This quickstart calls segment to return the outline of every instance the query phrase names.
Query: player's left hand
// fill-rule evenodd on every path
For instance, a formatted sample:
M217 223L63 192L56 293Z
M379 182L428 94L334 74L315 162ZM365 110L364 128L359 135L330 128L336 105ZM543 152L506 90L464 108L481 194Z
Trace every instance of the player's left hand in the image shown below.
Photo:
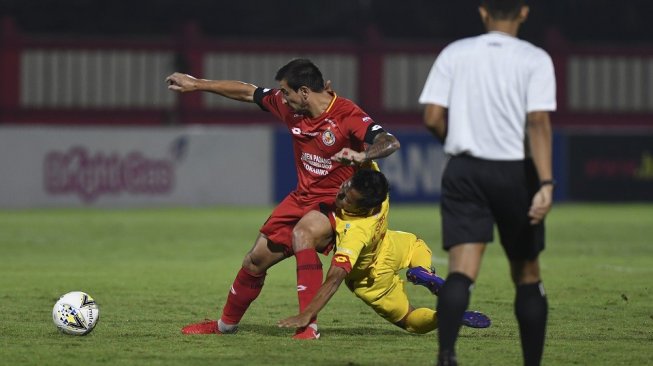
M365 162L366 156L365 152L357 152L349 148L343 148L343 149L331 157L331 160L339 162L346 165L355 165Z
M281 320L277 322L278 327L294 328L300 328L308 326L310 322L311 318L310 314L305 314L301 313L297 315Z
M531 206L529 210L528 216L531 218L530 223L533 225L540 223L543 220L550 210L552 206L553 189L551 185L544 185L540 189L533 198Z

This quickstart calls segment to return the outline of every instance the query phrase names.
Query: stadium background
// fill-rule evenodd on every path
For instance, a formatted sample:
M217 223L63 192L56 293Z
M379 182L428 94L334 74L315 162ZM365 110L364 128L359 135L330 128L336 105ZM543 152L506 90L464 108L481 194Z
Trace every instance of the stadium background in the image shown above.
M202 77L236 79L273 87L275 70L294 56L313 58L339 94L354 100L402 141L401 153L382 162L382 168L392 181L394 202L438 202L439 179L444 160L440 146L421 126L421 109L416 101L430 67L439 50L454 39L483 32L473 1L357 1L301 2L297 1L243 2L148 0L103 2L75 0L0 0L0 172L0 208L92 206L100 207L239 204L256 205L274 203L295 185L288 134L269 116L257 108L199 92L180 96L167 90L162 79L175 70ZM531 1L532 13L520 36L549 51L556 63L559 111L553 114L558 201L653 201L653 25L649 20L653 5L647 1Z

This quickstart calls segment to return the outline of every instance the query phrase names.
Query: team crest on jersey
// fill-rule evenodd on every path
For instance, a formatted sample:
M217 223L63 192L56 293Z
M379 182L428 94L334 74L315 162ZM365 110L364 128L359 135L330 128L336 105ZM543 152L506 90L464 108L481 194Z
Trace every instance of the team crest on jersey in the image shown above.
M325 145L327 146L331 146L335 144L336 140L334 133L329 129L325 130L322 135L322 140Z

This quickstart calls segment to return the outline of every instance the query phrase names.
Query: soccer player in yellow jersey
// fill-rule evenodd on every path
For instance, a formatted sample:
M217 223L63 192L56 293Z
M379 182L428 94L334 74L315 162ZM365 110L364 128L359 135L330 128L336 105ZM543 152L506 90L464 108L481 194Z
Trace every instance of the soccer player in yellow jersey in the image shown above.
M431 251L423 240L411 233L388 230L387 221L389 206L387 179L381 172L369 169L360 169L348 180L343 183L336 197L337 210L328 215L336 232L336 249L326 279L311 302L300 314L279 321L279 327L303 327L308 325L334 294L340 285L344 281L349 289L383 318L409 332L422 334L436 329L438 324L435 310L427 308L415 308L410 305L403 283L398 274L400 270L408 268L407 277L411 283L427 286L435 295L444 280L431 272ZM471 311L464 313L463 324L471 327L482 328L490 326L490 319L482 313Z

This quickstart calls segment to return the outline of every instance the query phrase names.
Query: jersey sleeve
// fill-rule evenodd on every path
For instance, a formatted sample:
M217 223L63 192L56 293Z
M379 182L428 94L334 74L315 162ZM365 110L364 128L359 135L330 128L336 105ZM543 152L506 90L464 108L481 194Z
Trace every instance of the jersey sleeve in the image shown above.
M437 57L430 71L419 99L419 104L435 104L444 107L449 107L450 95L454 71L454 63L450 56L449 47L447 47Z
M371 117L361 110L359 110L352 114L345 120L345 124L349 130L351 135L355 140L362 141L368 144L372 144L376 135L386 131L380 125L376 123Z
M255 103L259 106L262 110L270 112L279 118L283 120L283 116L284 112L287 107L283 103L281 92L279 89L274 89L262 88L260 87L255 90L253 98Z
M549 55L541 49L534 61L531 76L528 83L527 90L527 104L526 106L527 112L540 111L555 111L557 106L556 103L556 83L553 63Z
M366 243L363 239L365 236L364 230L354 229L344 233L338 233L340 240L337 245L337 248L332 259L332 265L342 268L348 273L349 273L356 262L363 248L365 247Z

